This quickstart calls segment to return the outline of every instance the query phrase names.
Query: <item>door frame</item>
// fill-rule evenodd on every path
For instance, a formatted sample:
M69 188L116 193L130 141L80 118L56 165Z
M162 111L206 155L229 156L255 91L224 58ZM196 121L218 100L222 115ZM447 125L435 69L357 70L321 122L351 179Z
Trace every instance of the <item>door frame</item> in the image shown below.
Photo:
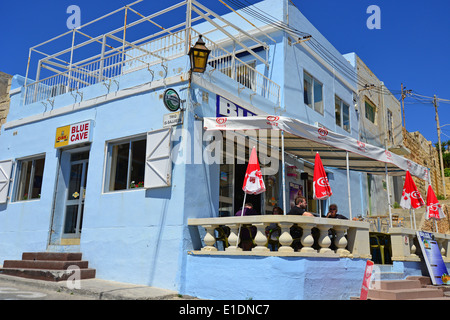
M61 234L61 238L66 239L77 239L81 237L81 231L82 219L84 208L84 204L85 190L86 190L83 186L87 181L87 171L89 162L89 158L81 160L70 161L70 169L74 165L82 164L79 199L71 200L68 199L69 193L69 185L66 188L64 200L63 229ZM67 208L72 205L78 205L77 214L77 219L75 227L75 233L65 233L65 229L67 216ZM69 183L70 185L70 176L69 178ZM87 150L83 151L79 153L87 151ZM80 152L70 154L75 154Z
M81 234L78 234L78 237L74 237L64 233L64 225L66 214L66 207L68 188L68 183L67 176L71 173L64 171L69 171L71 166L71 162L70 158L72 154L88 151L91 152L90 144L85 146L70 148L61 148L58 152L58 162L54 190L54 195L52 213L49 229L48 246L76 245L80 245L80 240ZM87 184L88 173L86 169L85 179ZM89 164L90 153L87 162ZM64 186L64 190L60 189Z

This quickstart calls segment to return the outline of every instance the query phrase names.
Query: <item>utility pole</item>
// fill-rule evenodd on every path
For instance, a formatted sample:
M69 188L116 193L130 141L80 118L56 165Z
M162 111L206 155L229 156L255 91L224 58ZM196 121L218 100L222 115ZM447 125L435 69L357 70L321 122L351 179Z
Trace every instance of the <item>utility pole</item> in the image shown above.
M433 102L435 109L437 126L438 140L439 147L440 165L441 173L443 188L443 196L446 197L446 192L445 179L443 163L442 149L441 140L441 131L439 121L437 98L435 94L434 96Z
M404 90L403 83L401 83L401 92L402 108L403 122L403 126L406 130L405 116L404 103L405 94L404 96Z
M404 104L404 100L406 96L406 94L411 93L411 90L404 90L407 88L403 86L403 82L401 85L401 94L402 106L403 122L403 126L406 130L405 112Z

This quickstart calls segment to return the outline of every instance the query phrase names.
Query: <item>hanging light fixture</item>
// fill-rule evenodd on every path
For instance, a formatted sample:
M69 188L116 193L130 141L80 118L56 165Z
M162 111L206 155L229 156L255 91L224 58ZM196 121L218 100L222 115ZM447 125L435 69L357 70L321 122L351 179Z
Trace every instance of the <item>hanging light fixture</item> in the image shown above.
M207 60L208 62L208 57L211 51L205 46L205 42L202 39L202 35L199 35L199 39L193 47L191 47L189 52L191 67L191 72L197 72L202 73L206 70Z

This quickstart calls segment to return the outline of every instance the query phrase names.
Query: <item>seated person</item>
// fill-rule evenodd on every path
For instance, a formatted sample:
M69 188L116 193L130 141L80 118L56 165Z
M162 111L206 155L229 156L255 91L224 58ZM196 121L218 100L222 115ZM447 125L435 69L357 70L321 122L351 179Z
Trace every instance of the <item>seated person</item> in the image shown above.
M295 206L286 214L291 215L297 215L317 217L318 215L314 214L310 212L306 211L307 207L307 202L306 198L302 196L295 197ZM301 247L301 243L302 229L295 224L290 228L290 234L294 240L291 246L297 252ZM319 236L319 230L316 228L312 228L312 234L316 244Z
M278 240L279 236L280 238L281 232L281 228L276 224L278 223L272 223L268 226L267 226L265 231L269 241L268 244L269 250L270 248L273 252L274 251L279 247ZM272 211L272 214L277 215L283 215L283 210L279 207L274 207Z
M246 216L255 215L259 215L259 214L253 207L252 203L246 203L244 206L244 213L243 215ZM237 211L235 215L236 216L242 216L242 210L242 209L238 211Z
M253 240L256 235L257 229L255 226L247 226L245 225L241 227L240 236L240 241L241 239L239 246L245 251L250 251L253 246ZM246 203L244 206L244 212L243 216L259 215L259 214L253 207L252 203ZM236 212L235 216L242 216L242 209L237 212Z
M339 207L335 204L330 204L329 209L329 211L326 217L326 218L339 219L343 219L348 220L348 218L340 214L337 214L338 208ZM336 237L336 232L332 229L330 229L328 233L331 240L331 242L330 249L335 250L337 249L334 242Z
M311 213L306 211L307 207L307 202L306 198L302 196L299 196L295 198L295 206L286 214L291 215L296 215L311 216L315 216L315 215Z
M348 220L348 218L340 214L337 214L338 208L336 204L331 204L329 207L329 211L326 217L329 218L341 219L345 219Z

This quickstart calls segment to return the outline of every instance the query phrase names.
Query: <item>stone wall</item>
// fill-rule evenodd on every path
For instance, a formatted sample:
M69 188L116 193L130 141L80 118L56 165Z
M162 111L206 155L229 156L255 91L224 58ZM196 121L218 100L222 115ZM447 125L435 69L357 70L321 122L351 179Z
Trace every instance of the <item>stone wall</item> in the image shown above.
M423 215L420 226L420 230L431 232L436 232L436 224L438 229L437 232L440 233L450 233L450 225L449 208L447 204L441 204L445 216L443 219L439 220L435 223L435 219L426 220L425 218L426 214Z
M450 177L445 177L446 194L446 199L450 199Z
M0 128L6 121L7 116L9 111L10 98L9 97L9 91L10 89L12 76L7 74L0 71Z
M408 132L403 127L403 142L406 148L410 150L412 154L405 156L405 157L423 166L430 168L431 184L436 195L444 195L442 179L440 172L439 155L431 141L425 139L419 131L413 132ZM426 201L426 181L413 177L414 180L420 192Z

